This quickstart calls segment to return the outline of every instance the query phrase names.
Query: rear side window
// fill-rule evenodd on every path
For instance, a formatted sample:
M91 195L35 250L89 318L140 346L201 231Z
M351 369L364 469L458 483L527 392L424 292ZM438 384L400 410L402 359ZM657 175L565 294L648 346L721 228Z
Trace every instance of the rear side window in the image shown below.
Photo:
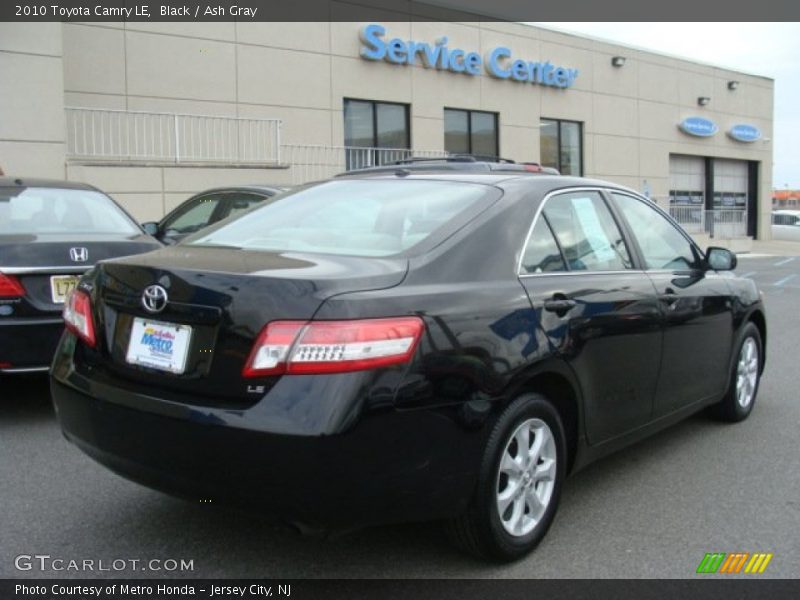
M235 193L227 194L226 199L228 203L228 211L226 216L233 216L250 209L257 204L264 201L267 197L259 195L236 192Z
M554 237L544 217L539 217L531 234L524 252L521 264L523 274L565 271L566 267L562 256Z
M547 201L543 212L556 237L571 271L598 271L623 270L632 268L630 255L622 235L607 206L597 191L564 193L552 197Z
M786 214L773 214L773 224L778 225L788 225L790 226L797 225L800 220L797 216L790 215Z
M616 193L612 195L616 204L630 227L642 253L646 269L691 269L697 267L700 260L693 246L681 232L664 216L645 202L631 196Z
M285 194L278 199L187 241L188 244L231 246L244 249L284 252L290 251L378 257L398 254L415 246L443 229L457 225L499 197L499 190L482 184L440 181L364 179L329 181Z
M190 205L177 215L166 222L163 227L164 230L181 234L186 234L194 232L207 226L209 223L221 200L220 194L213 194L200 197L194 200Z

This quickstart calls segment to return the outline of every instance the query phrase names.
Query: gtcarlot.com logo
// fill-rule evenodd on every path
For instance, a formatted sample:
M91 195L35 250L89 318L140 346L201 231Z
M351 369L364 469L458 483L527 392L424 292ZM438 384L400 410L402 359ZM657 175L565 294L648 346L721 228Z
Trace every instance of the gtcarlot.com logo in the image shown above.
M726 553L718 552L716 553L706 553L699 565L696 572L700 574L759 574L764 572L767 566L773 557L773 553L752 553L742 552Z
M29 571L33 570L44 571L93 572L146 571L165 572L194 571L194 561L183 559L146 559L126 558L104 559L71 559L54 557L43 554L22 554L16 556L14 562L15 568L20 571Z

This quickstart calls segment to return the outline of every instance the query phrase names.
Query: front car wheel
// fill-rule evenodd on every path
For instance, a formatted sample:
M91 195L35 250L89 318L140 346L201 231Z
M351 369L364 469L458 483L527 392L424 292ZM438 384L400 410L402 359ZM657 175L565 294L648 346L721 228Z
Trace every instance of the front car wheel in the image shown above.
M735 422L741 421L748 417L755 403L759 385L763 358L763 347L759 329L750 321L745 325L741 335L734 364L726 394L719 403L711 407L712 416L724 421Z

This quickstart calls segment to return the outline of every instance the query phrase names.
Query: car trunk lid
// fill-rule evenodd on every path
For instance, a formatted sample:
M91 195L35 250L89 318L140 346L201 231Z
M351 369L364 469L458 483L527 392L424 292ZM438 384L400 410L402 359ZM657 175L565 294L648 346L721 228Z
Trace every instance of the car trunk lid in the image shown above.
M101 265L93 282L100 341L96 363L103 363L106 375L135 388L155 385L180 402L208 403L257 400L252 394L269 389L277 378L260 381L244 380L240 374L260 329L269 321L311 319L325 299L340 293L388 288L398 285L405 276L408 260L250 251L216 247L174 246L151 254L112 261ZM143 302L144 291L158 285L168 296L162 309L152 313ZM141 363L154 345L171 342L168 361L158 365Z

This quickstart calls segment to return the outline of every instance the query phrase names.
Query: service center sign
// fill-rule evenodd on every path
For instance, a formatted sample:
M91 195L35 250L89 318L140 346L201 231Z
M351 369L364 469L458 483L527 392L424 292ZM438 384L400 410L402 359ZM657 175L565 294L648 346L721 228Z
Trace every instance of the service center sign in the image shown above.
M490 50L483 58L479 53L447 47L447 37L441 37L432 44L427 42L405 41L399 38L395 38L385 41L386 28L378 24L371 24L362 28L360 37L363 44L360 54L364 59L376 61L384 60L390 63L402 65L420 64L424 67L450 71L454 73L472 76L478 75L484 70L493 77L524 83L528 83L561 88L571 87L578 75L577 69L552 65L549 61L543 62L528 61L515 58L509 48L500 46Z

